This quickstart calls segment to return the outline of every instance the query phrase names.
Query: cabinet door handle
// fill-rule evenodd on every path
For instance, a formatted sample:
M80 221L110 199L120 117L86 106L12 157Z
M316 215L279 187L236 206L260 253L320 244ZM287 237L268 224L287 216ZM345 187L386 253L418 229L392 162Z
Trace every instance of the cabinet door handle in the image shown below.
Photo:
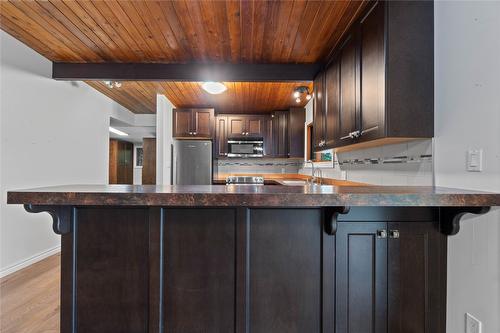
M389 233L389 238L395 239L399 239L400 238L400 234L399 230L390 230Z
M348 139L352 138L352 132L350 133L346 136L339 138L342 140Z
M377 238L382 239L387 238L387 231L383 229L381 230L377 230L376 234L377 236Z

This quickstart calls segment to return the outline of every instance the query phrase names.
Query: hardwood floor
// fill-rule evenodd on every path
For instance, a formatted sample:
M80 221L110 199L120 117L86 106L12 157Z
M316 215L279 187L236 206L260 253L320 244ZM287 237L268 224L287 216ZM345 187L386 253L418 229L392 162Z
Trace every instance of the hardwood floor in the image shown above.
M59 332L60 258L60 254L56 254L30 266L12 274L0 280L0 333L52 333Z

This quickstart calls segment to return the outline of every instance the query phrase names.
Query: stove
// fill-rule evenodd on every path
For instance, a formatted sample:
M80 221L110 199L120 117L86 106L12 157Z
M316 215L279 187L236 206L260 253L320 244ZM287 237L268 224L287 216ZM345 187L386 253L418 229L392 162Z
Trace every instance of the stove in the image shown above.
M264 185L264 178L261 176L228 176L226 179L226 185Z

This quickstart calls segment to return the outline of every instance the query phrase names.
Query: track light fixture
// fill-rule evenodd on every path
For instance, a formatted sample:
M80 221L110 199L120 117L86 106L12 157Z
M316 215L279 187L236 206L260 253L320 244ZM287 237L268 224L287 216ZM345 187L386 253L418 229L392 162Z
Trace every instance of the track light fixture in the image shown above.
M104 81L104 82L108 88L113 89L114 87L119 88L122 86L122 83L117 81Z
M301 101L301 96L305 94L306 95L305 98L308 102L312 97L307 86L299 86L294 89L293 96L295 99L296 103L300 103L302 100Z

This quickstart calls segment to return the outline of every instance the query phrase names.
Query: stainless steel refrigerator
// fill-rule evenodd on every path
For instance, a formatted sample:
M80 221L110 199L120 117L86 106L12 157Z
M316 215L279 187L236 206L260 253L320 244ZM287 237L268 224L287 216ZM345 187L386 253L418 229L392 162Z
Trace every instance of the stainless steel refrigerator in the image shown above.
M212 184L212 142L207 140L174 140L172 147L172 185L208 185Z

